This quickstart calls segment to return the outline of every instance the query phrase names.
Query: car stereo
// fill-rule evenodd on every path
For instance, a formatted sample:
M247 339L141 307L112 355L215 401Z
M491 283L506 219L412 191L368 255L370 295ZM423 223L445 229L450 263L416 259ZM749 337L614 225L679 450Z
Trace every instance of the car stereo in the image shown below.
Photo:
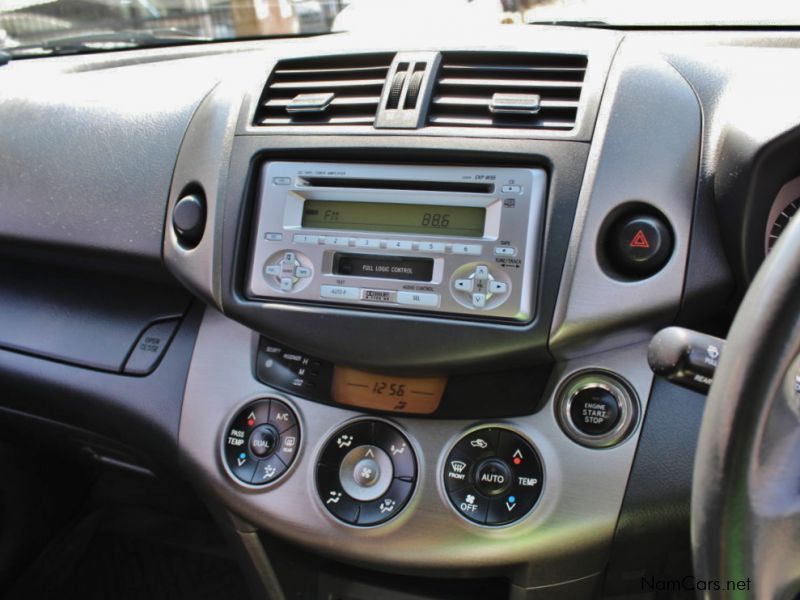
M527 321L533 319L546 188L546 171L535 168L490 168L484 167L271 162L262 165L256 209L256 230L247 290L250 298L340 304L379 309L423 311L473 317Z

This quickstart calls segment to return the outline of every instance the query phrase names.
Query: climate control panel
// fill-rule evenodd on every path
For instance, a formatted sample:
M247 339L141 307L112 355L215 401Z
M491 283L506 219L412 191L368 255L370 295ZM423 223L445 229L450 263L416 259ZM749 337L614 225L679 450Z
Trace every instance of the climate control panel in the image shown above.
M316 482L319 498L326 510L338 520L357 526L374 526L387 521L402 511L413 494L417 476L417 465L415 453L408 439L395 427L383 421L373 420L363 420L354 422L340 429L329 438L324 446L316 467Z
M223 443L223 461L231 475L239 482L256 486L263 486L274 482L282 476L294 462L300 442L300 426L294 411L284 402L276 398L264 398L247 405L236 414L226 431Z
M453 447L446 458L444 474L444 486L451 503L457 512L469 520L482 525L498 526L512 523L524 517L533 508L541 494L544 474L541 461L536 451L530 443L514 431L496 427L487 427L475 430L461 438Z

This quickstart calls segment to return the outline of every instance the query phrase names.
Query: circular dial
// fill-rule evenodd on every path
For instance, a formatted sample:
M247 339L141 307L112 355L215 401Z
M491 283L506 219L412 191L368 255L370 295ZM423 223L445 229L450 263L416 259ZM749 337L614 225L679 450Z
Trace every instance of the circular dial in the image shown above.
M765 254L769 252L777 241L789 222L800 209L800 177L797 177L784 185L778 193L774 201L768 217L765 241Z
M226 431L223 441L223 457L231 475L241 483L259 486L266 485L275 481L285 473L294 461L300 441L300 428L296 415L286 403L274 398L265 398L254 402L239 411Z
M793 200L787 205L780 210L774 220L770 221L766 244L766 251L769 252L772 248L785 228L800 208L800 197Z
M389 520L402 510L410 498L414 490L417 473L416 457L409 441L399 430L385 422L374 420L363 420L351 423L340 429L328 439L319 458L316 471L317 490L323 506L336 518L350 524L360 526L374 526Z
M498 526L515 522L528 514L536 503L541 493L543 477L543 468L537 452L526 440L516 433L505 429L491 427L478 429L461 438L451 450L445 462L444 485L453 507L463 516L469 520L482 525Z

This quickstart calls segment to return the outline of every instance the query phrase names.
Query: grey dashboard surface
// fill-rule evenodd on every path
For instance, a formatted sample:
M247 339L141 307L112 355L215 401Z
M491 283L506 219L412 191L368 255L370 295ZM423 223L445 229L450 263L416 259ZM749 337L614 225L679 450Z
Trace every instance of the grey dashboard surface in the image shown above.
M164 211L175 159L187 125L196 106L216 83L219 72L189 61L153 60L144 55L139 62L113 61L124 57L52 58L12 62L0 69L0 240L4 247L79 251L95 259L123 261L130 269L157 271L163 234Z
M385 161L398 156L470 156L470 160L524 161L526 156L554 145L580 145L584 154L564 176L576 203L589 137L604 134L596 129L582 141L481 139L476 133L462 139L406 135L393 136L285 134L260 137L241 121L240 101L263 84L268 69L280 56L301 55L318 44L322 52L341 52L374 48L374 43L347 34L314 40L279 40L216 45L212 47L28 60L0 67L0 253L5 261L33 257L31 269L40 275L65 263L74 265L101 279L108 271L88 268L96 263L126 272L144 273L143 290L152 280L173 281L161 261L168 201L181 190L170 190L182 145L194 143L186 134L205 98L222 98L231 103L223 121L224 137L238 132L239 159L263 150L296 155L313 150L315 158L334 151L376 153ZM160 367L149 377L133 379L72 366L8 350L0 350L0 380L5 390L0 403L7 413L30 414L99 431L167 459L175 457L186 378L194 346L199 318L196 314L183 326ZM654 68L675 84L682 103L688 86L699 95L699 114L689 118L691 128L702 126L699 193L706 222L715 222L712 186L722 143L730 124L753 107L739 105L726 94L762 82L763 57L780 54L783 68L800 66L800 38L792 34L687 32L673 33L628 32L623 35L570 29L516 28L486 31L464 42L477 49L498 48L498 38L510 49L531 42L546 29L550 40L562 36L562 44L586 36L624 38L625 52L642 56L645 71ZM230 204L218 213L225 223L201 271L183 282L207 302L217 305L232 298L238 210ZM704 237L684 205L679 218L691 225L692 245L682 249L678 260L688 267L686 301L708 313L719 304L705 302L710 287L727 268L717 240ZM247 398L264 393L246 365L236 363L234 372L242 375L235 396L226 397L206 415L191 415L192 426L210 435L188 458L190 465L209 464L224 416ZM214 184L240 200L248 165L240 163L229 173L226 162L217 164ZM450 332L464 366L492 359L492 355L455 326ZM397 32L382 40L383 47L431 46L438 43ZM774 136L797 127L797 113L777 111L769 116ZM252 493L241 500L240 511L256 520L259 505L269 499ZM677 312L682 282L674 279L670 288L670 307L657 318L668 320ZM638 111L638 128L626 128L631 136L643 133L664 114L649 114ZM612 521L605 521L592 530L592 544L604 545L613 531ZM225 498L237 498L214 471L201 476ZM632 444L620 449L620 471L626 478L633 457ZM618 478L606 508L621 503L625 477ZM621 350L612 366L623 370L637 359ZM239 341L251 336L241 325L222 326ZM535 433L551 414L542 412L525 423ZM760 101L794 87L780 84L765 89ZM635 337L614 337L614 345L645 338L642 328L634 327ZM689 142L680 161L698 160L695 142ZM321 317L309 313L303 334L308 336ZM324 418L342 419L344 412L328 407L321 412ZM373 538L355 550L363 558L377 544ZM639 391L645 398L650 382L638 372ZM556 294L562 265L555 265L552 293ZM643 151L660 146L651 131ZM629 324L601 319L609 331ZM547 456L557 464L565 461L549 446ZM439 493L429 481L423 493L432 498ZM296 537L308 538L314 534L302 525ZM623 142L602 152L625 153ZM540 340L546 345L550 324L545 323ZM658 473L635 471L636 477L660 477ZM416 337L410 334L396 343L412 344ZM571 477L580 472L569 457ZM314 425L320 436L329 431L321 424ZM559 242L567 246L568 226ZM560 496L554 487L549 506ZM205 357L216 356L210 343ZM235 152L231 139L225 152ZM216 148L198 148L214 155ZM597 347L579 347L588 354Z

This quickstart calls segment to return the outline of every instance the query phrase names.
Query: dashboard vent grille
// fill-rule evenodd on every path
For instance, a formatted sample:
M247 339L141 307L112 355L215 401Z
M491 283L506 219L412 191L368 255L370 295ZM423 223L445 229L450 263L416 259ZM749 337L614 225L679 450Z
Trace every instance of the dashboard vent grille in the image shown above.
M568 130L575 127L583 83L587 66L587 57L583 55L539 54L495 52L447 52L443 55L429 111L428 124L433 126L482 127L559 130Z
M291 59L278 62L264 89L255 115L254 124L264 126L331 125L373 125L387 74L392 62L393 54L386 53Z

